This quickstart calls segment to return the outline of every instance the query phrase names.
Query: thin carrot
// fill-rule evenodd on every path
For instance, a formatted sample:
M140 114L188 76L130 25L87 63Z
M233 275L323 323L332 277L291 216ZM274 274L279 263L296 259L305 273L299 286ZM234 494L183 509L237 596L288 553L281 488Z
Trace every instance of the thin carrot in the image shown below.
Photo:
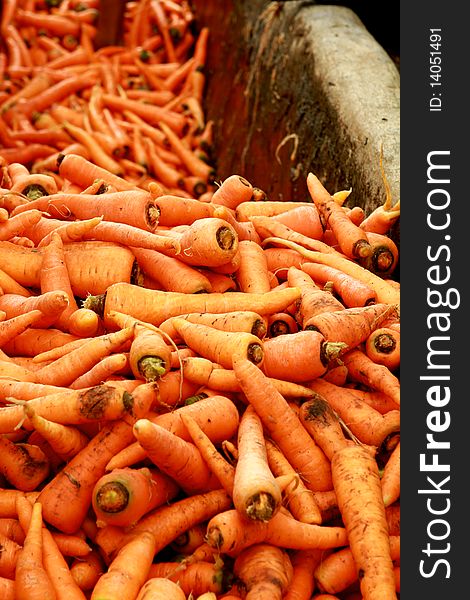
M209 544L221 552L231 555L236 555L244 549L258 543L268 543L281 548L300 549L325 549L343 546L347 544L346 530L342 527L309 524L300 522L280 511L267 522L249 520L245 518L236 510L226 510L211 518L207 526L207 534L206 538Z
M313 491L331 489L331 476L329 462L323 452L316 445L301 424L300 420L290 408L287 402L260 369L246 359L234 358L233 367L246 398L254 407L270 436L278 445L288 460L304 480L307 487Z
M102 476L96 483L93 490L92 505L98 526L113 525L124 527L133 526L143 515L173 499L179 491L179 487L171 478L157 470L144 467L137 469L116 469Z
M351 550L358 571L362 576L360 582L361 592L365 600L375 600L396 598L392 559L390 553L389 535L377 464L375 460L366 450L359 446L347 446L335 453L332 460L332 469L333 481L343 521L346 529Z
M293 578L293 567L289 556L287 552L269 544L261 543L251 546L240 553L236 558L233 569L234 573L240 581L242 586L246 592L246 598L256 598L260 600L282 600Z
M286 600L310 600L315 589L315 581L313 576L313 572L317 565L321 563L323 556L323 552L316 550L299 550L290 555L293 568L293 576L291 584L286 592L285 596Z
M381 278L377 276L353 261L347 259L340 256L330 256L326 253L310 251L293 242L276 237L266 238L262 243L275 243L295 250L302 256L312 262L323 264L337 268L367 284L376 292L377 298L377 302L393 304L399 304L400 300L399 290L395 289Z
M139 419L134 426L134 435L145 451L147 456L158 468L169 476L189 495L200 493L208 490L220 488L220 484L206 464L199 451L193 444L182 439L147 419Z
M98 551L93 549L86 557L74 559L70 566L70 572L74 580L79 588L87 592L93 589L100 576L104 573L105 565L103 560Z
M114 353L102 359L87 372L75 379L69 386L70 389L81 389L94 386L99 385L106 381L110 376L123 370L128 364L128 355L125 353Z
M349 351L342 357L342 359L347 368L351 378L362 383L375 390L380 391L391 397L396 404L400 405L400 381L386 366L375 363L363 352L357 348Z
M44 600L55 600L57 596L51 581L45 569L43 559L42 504L36 501L32 508L31 518L22 550L19 553L15 573L15 596L20 600L32 600L35 598L40 598Z
M174 129L162 120L158 125L161 128L174 152L176 153L190 173L201 178L204 181L211 181L214 173L214 168L201 160L184 145Z
M40 327L46 327L56 322L60 315L68 305L69 301L66 293L59 290L55 290L42 293L36 296L25 297L17 294L5 294L0 297L0 309L6 312L8 320L30 311L39 310L43 313L43 318L34 322Z
M5 319L0 322L0 348L5 349L6 344L27 330L27 328L36 323L44 316L41 310L34 309L6 319L7 315L5 311Z
M362 443L378 447L391 435L397 433L400 429L400 410L392 410L383 415L361 400L346 388L339 387L320 378L310 382L309 386L326 400L330 406L342 419L345 424Z
M13 541L4 535L0 533L0 540L3 550L0 556L0 577L9 579L10 580L14 580L15 576L15 569L19 553L23 549L21 545Z
M214 328L227 332L243 332L250 333L260 339L264 338L267 332L265 319L260 315L252 311L233 311L225 313L193 313L183 314L175 318L183 318L192 323L198 323L208 325ZM178 334L173 325L173 319L176 317L171 317L161 323L159 328L175 340L178 340Z
M386 507L397 501L400 497L400 442L398 442L385 464L381 481L382 492L384 504Z

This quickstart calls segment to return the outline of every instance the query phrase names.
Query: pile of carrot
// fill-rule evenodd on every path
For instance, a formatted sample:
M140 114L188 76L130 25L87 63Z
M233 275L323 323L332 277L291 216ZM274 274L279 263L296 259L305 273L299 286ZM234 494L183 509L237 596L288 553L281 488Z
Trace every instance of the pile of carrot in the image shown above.
M93 48L98 1L11 0L4 2L1 20L0 83L0 593L1 599L110 600L237 600L392 600L400 596L400 287L394 276L400 255L389 233L401 210L391 198L368 215L352 204L353 190L328 191L313 172L307 176L308 198L277 202L238 173L216 183L211 163L213 126L203 115L204 63L210 36L206 28L196 33L194 17L186 0L144 0L126 3L123 46Z

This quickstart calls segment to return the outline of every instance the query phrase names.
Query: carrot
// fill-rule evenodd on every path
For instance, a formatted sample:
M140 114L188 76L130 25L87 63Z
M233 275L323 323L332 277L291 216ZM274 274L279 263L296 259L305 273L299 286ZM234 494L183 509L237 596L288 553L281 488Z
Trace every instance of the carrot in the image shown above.
M244 240L256 242L260 245L261 239L257 232L255 227L251 221L241 222L237 221L232 210L220 205L215 205L212 216L225 220L234 228L240 241ZM198 200L202 201L202 195Z
M5 579L14 580L15 576L15 569L19 553L23 549L21 545L11 540L2 534L0 534L0 542L3 550L0 556L0 577Z
M331 594L336 594L345 590L357 581L358 577L357 569L350 548L346 547L332 553L323 560L315 569L315 578L320 589ZM399 560L400 556L400 540L398 536L390 536L390 553L392 560Z
M399 409L399 405L388 395L382 392L372 391L355 388L353 383L351 383L346 386L350 393L373 408L383 415L391 410Z
M150 249L132 247L132 251L135 256L142 271L150 276L162 286L164 290L183 293L190 293L209 292L213 290L209 279L201 272L175 258Z
M172 321L173 326L188 346L206 358L226 368L231 368L234 355L241 356L258 365L262 363L264 355L262 341L251 333L239 332L222 331L213 327L197 323L192 323L182 318L174 317Z
M87 436L77 428L53 422L37 414L31 404L25 404L25 413L34 428L49 444L58 457L64 461L68 461L87 445L89 440Z
M373 331L365 341L365 352L368 357L376 363L388 367L391 371L395 371L400 366L400 332L388 327L379 327Z
M68 385L74 381L77 377L85 373L92 367L102 358L121 348L123 344L131 339L134 334L133 328L131 327L96 338L92 338L86 343L62 357L57 359L50 364L45 366L36 373L38 382L48 384L54 383L56 385Z
M342 251L350 258L365 258L371 254L371 248L366 236L362 230L351 222L347 216L325 189L318 178L313 173L309 173L307 177L307 186L310 194L319 212L325 227L329 226L333 231Z
M232 496L235 476L235 470L233 466L225 460L209 438L200 427L198 424L190 415L182 413L181 418L193 442L200 452L207 465L217 478L228 495Z
M239 248L241 257L240 266L235 275L241 292L264 293L270 291L271 287L268 275L267 260L261 247L256 242L245 240L239 242Z
M16 443L12 442L5 437L0 437L0 447L2 451L0 461L0 471L8 482L17 489L23 491L33 491L44 481L49 474L50 470L49 462L43 452L35 445L24 443Z
M382 234L387 234L387 233L398 219L400 215L400 199L393 205L388 185L386 185L386 199L383 205L379 206L372 211L359 226L366 232L370 232Z
M377 276L353 261L347 259L340 256L330 256L326 253L309 251L298 244L275 237L267 238L262 243L275 243L295 250L303 257L312 262L323 264L337 268L345 273L354 277L367 284L376 292L377 298L377 302L393 304L399 304L400 298L399 290L395 289L381 278Z
M138 324L135 328L134 338L131 344L129 358L130 366L135 377L149 382L161 378L170 369L171 349L164 339L161 334Z
M216 593L221 593L225 587L225 568L218 562L199 561L196 563L187 564L176 562L160 562L152 564L149 574L149 578L160 577L167 577L169 581L177 582L178 584L185 593L199 598L201 594L209 592Z
M400 405L400 383L398 379L386 366L377 364L370 359L364 352L357 348L349 351L343 355L342 359L347 368L351 378L375 390L380 391L391 397L396 404Z
M347 544L346 530L342 527L309 524L300 522L280 511L267 522L249 520L245 518L236 510L226 510L211 518L208 523L206 539L211 546L218 549L222 553L226 553L231 556L239 554L243 549L258 543L267 543L284 549L325 549L343 546Z
M3 517L5 518L0 518L0 535L4 536L16 543L22 545L24 541L25 534L17 518L9 518Z
M248 406L241 419L238 434L238 448L239 454L235 472L233 491L233 501L237 510L251 519L264 521L268 521L278 511L281 501L281 493L279 487L276 483L268 465L262 425L260 420L252 406Z
M332 472L334 488L337 494L338 504L347 533L350 547L357 569L361 574L360 587L364 600L386 598L396 598L393 565L390 554L389 532L388 531L377 464L368 452L360 446L347 446L335 453L332 459Z
M263 344L264 352L264 358L262 366L263 371L267 376L295 382L305 382L316 378L326 373L329 362L340 355L346 347L343 342L327 342L322 334L317 331L300 331L296 333L280 335L276 337L264 340Z
M92 505L98 526L113 525L124 527L131 527L145 514L171 500L177 495L179 488L171 478L155 469L150 469L143 467L138 469L116 469L102 476L95 484L92 497Z
M33 361L39 363L51 361L64 356L71 351L84 345L85 343L94 339L93 337L85 338L74 336L68 341L65 337L62 341L62 344L54 344L52 348L47 348L44 350L34 354ZM40 330L44 332L48 330Z
M331 489L331 476L329 462L321 450L315 444L301 424L300 420L290 408L287 402L260 369L247 360L235 357L233 361L233 367L238 380L247 399L254 407L270 436L278 445L287 459L304 480L307 487L313 491Z
M137 535L130 541L122 547L109 566L107 571L99 578L91 594L91 600L108 600L123 598L135 598L146 580L155 553L156 541L153 533L143 532Z
M69 318L68 328L71 334L81 337L88 337L97 334L100 329L101 322L97 314L88 309L83 308L79 308L72 312Z
M27 330L27 328L33 325L43 318L43 312L37 309L33 309L12 317L8 318L0 322L0 346L3 350L7 344L16 337L20 335ZM5 311L5 317L7 317L7 313Z
M400 496L400 442L398 442L385 464L381 480L382 494L385 507L389 506L398 500Z
M74 559L70 566L70 572L74 580L79 588L87 592L93 589L100 576L104 573L105 565L103 560L97 550L92 550L86 557Z
M95 179L102 179L115 187L117 191L129 191L136 188L124 179L95 164L86 158L75 153L68 153L63 155L59 155L59 174L71 181L78 184L84 188L92 184Z
M103 528L97 534L96 542L107 555L112 555L122 544L131 539L138 533L147 531L153 533L157 539L156 553L169 544L183 532L195 525L209 520L215 515L227 510L231 505L231 498L221 489L186 497L167 505L162 506L140 519L138 523L126 533L115 527L114 536L109 527Z
M158 124L160 128L164 133L173 151L181 160L184 165L192 175L198 176L204 181L211 181L214 174L214 168L196 157L183 143L177 134L177 130L171 127L170 123L166 122L162 119Z
M271 291L262 295L234 292L223 294L193 295L149 290L124 283L120 283L108 287L104 297L96 296L89 296L83 305L88 308L96 309L98 313L103 316L106 325L106 316L110 311L114 310L128 314L138 319L158 326L166 319L172 316L194 312L226 313L235 310L249 310L262 315L284 309L299 297L300 291L297 287L279 291Z
M5 294L0 297L0 309L6 313L8 320L25 313L35 310L40 310L43 314L43 318L34 322L40 327L46 327L51 324L53 324L68 305L68 298L65 292L58 290L43 293L36 296L25 297L17 294Z
M188 555L191 555L203 545L205 546L205 541L206 527L204 523L201 523L190 528L173 541L170 545L171 548L180 554L186 555L184 561ZM190 564L187 560L184 565Z
M302 291L300 300L296 308L296 317L304 329L310 318L327 313L341 311L345 308L338 299L330 293L318 288L309 275L302 270L292 266L287 270L287 281L289 286L299 287Z
M192 323L200 323L227 332L245 332L253 335L260 339L264 338L266 334L266 323L264 318L255 312L251 311L233 311L225 313L193 313L183 314L175 318L183 318ZM176 317L171 317L161 323L159 327L160 329L175 340L178 339L178 334L173 325L173 319Z
M372 272L383 278L390 278L394 272L398 264L399 258L399 251L397 246L391 237L382 234L366 232L366 235L372 249L371 253L367 258L358 260L361 265Z
M214 204L218 204L234 210L240 203L248 201L251 199L253 187L249 181L240 175L231 175L223 181L213 194L211 201Z
M128 354L124 353L115 353L103 358L97 363L87 372L75 379L69 386L70 389L81 389L94 386L99 385L107 381L108 378L116 373L122 372L128 365Z
M366 340L373 331L379 327L383 320L396 310L396 307L383 303L378 303L366 307L350 308L339 311L318 314L308 319L304 325L304 329L320 332L327 341L336 342L343 342L350 350Z
M13 580L4 577L0 577L0 591L1 597L5 600L15 600L15 585Z
M92 491L99 478L105 474L105 467L111 457L133 440L132 425L124 420L117 420L104 424L98 433L92 438L87 446L82 450L68 463L66 468L59 472L42 490L39 497L45 507L45 520L64 533L73 533L77 531L84 519L92 501ZM154 398L155 393L153 384L143 384L133 392L134 406L131 421L146 414Z
M57 597L51 581L44 567L43 558L42 506L40 502L35 502L32 508L31 518L22 550L19 553L15 573L15 597L19 600L32 600L36 598L55 600Z
M334 411L339 415L346 425L364 444L380 447L387 437L400 430L400 411L392 410L383 415L359 399L347 389L336 386L320 378L310 382L309 386L323 397Z
M180 585L164 577L151 577L145 582L135 600L166 600L170 598L173 600L186 600L187 596L180 586Z
M223 293L230 291L237 291L238 287L236 282L229 274L217 273L214 271L207 269L199 269L199 272L205 276L208 280L210 284L212 292Z
M188 494L197 494L207 490L220 488L220 484L206 464L197 448L192 444L181 439L164 428L146 419L139 419L134 426L134 435L145 451L148 458L162 471L172 478Z
M225 439L230 439L237 431L239 420L239 414L233 402L225 396L211 396L195 403L183 406L171 412L160 414L149 418L152 422L166 428L179 437L187 441L192 440L180 418L181 413L188 414L194 418L200 427L213 443L218 443ZM145 459L146 453L137 442L126 448L121 453L117 453L107 465L107 470L128 466Z
M297 480L284 491L284 505L287 505L293 516L299 521L312 524L320 524L322 520L321 514L312 492L308 490L298 476ZM271 440L267 439L266 444L267 457L269 466L273 474L277 477L285 475L294 476L296 472L276 445Z
M193 198L184 198L169 194L157 195L153 185L149 185L149 190L160 213L159 220L159 225L172 227L184 224L191 224L200 219L212 217L214 213L214 209L209 203L205 203Z
M318 211L313 203L310 205L300 206L281 213L272 217L275 220L285 225L294 231L313 239L322 240L323 236L323 229Z
M233 570L236 577L240 580L240 585L245 589L247 600L266 600L270 599L281 600L284 596L293 578L293 569L291 561L287 552L269 544L260 543L251 546L240 553L235 560Z
M292 581L285 595L286 600L310 600L315 589L315 581L313 575L313 571L322 560L323 552L316 550L299 550L291 554L291 561L293 569L293 576Z

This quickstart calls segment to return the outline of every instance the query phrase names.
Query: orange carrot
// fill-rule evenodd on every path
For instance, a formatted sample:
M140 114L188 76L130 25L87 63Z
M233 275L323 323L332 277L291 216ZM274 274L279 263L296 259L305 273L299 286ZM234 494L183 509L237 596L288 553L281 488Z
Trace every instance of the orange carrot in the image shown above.
M206 538L209 544L221 552L231 555L236 555L245 548L260 543L268 543L281 548L300 549L325 549L343 546L347 544L346 530L342 527L309 524L300 522L280 511L267 522L249 520L245 518L236 510L226 510L211 518L207 526L207 534Z
M397 246L391 237L382 234L366 232L366 235L372 249L371 253L367 258L358 260L361 265L372 272L383 278L390 278L398 265L399 257L399 251Z
M243 332L250 333L260 339L264 338L266 334L266 323L262 316L252 311L233 311L225 313L193 313L183 314L175 318L183 318L192 323L198 323L208 325L214 328L227 332ZM159 327L160 329L175 340L178 340L178 334L173 325L173 319L176 317L171 317L161 323Z
M364 600L372 599L376 600L396 598L392 559L390 553L389 535L377 464L368 451L359 446L346 446L334 454L332 461L332 471L334 487L342 517L348 536L349 543L356 567L361 573L360 587Z
M0 322L0 347L5 350L5 345L16 337L22 334L27 328L36 323L43 318L43 313L41 310L34 309L6 319L7 315L5 311L5 320Z
M388 367L391 371L395 371L400 366L400 332L388 327L379 327L373 331L365 341L365 353L375 363Z
M347 368L351 378L375 390L380 391L391 397L396 404L400 405L400 381L386 366L375 363L363 352L357 348L349 351L343 355L342 359Z
M225 179L213 194L211 203L226 206L227 208L234 209L241 203L248 201L251 199L253 187L249 181L240 175L232 175Z
M249 310L262 315L277 311L283 310L299 297L300 291L297 287L279 291L271 291L261 295L236 292L221 294L184 294L149 290L136 286L123 283L118 283L107 288L105 297L95 296L89 296L84 304L88 309L96 306L98 314L103 315L106 324L106 315L113 310L124 313L157 326L169 317L194 312L226 313L235 310Z
M138 324L135 328L134 338L131 344L129 358L130 366L135 377L149 382L160 378L170 369L171 349L164 339L162 335L156 331Z
M233 367L238 380L247 399L254 407L270 436L278 445L287 459L304 480L307 487L313 491L331 489L331 476L329 462L323 452L316 445L286 401L260 369L246 359L234 358Z
M178 136L176 130L172 129L170 123L166 123L163 119L159 122L159 126L164 133L171 147L181 160L190 173L199 177L205 181L209 181L213 178L214 171L212 167L203 161L199 159L186 147Z
M43 558L42 506L39 502L35 502L32 508L31 518L22 550L19 553L15 573L15 597L19 600L32 600L36 598L40 598L44 600L55 600L57 597L51 581L44 567Z
M39 310L43 313L43 318L34 322L40 327L46 327L54 323L68 305L69 301L66 293L60 290L55 290L42 293L37 296L31 296L28 298L15 294L5 294L0 297L0 309L6 312L8 320L30 311Z
M103 560L97 550L92 550L86 557L74 559L70 567L70 572L74 580L79 588L87 592L93 589L100 576L104 573L105 565Z
M339 387L322 379L322 377L310 382L309 386L326 400L330 406L342 419L346 425L364 444L380 447L386 438L400 430L400 410L392 410L383 415L364 402L360 400L346 388Z
M145 582L135 600L149 600L150 598L154 600L167 600L169 597L173 600L186 600L187 597L185 593L178 584L164 577L151 577Z
M267 262L265 255L261 247L254 241L243 240L239 242L240 259L240 265L235 275L241 292L264 293L271 289L268 273Z
M15 569L19 553L23 549L21 545L11 540L2 534L0 534L0 540L3 550L0 556L0 577L9 579L10 580L14 580L15 576Z
M78 530L86 515L91 505L93 488L100 477L105 474L105 466L116 453L130 443L133 439L132 425L123 420L117 420L104 424L100 431L90 440L89 444L70 461L65 469L59 472L42 490L39 497L45 507L45 520L64 533L73 533ZM155 397L154 384L144 384L135 389L133 395L134 403L133 418L136 419L146 414Z
M50 465L45 455L39 447L31 444L23 443L16 443L12 442L5 437L0 437L0 447L2 451L0 461L0 471L7 481L15 488L22 491L33 491L44 481L49 474L50 470Z
M86 158L75 153L70 152L59 156L59 174L71 181L78 184L83 188L85 188L92 184L97 179L102 179L106 182L113 185L117 191L123 191L135 189L135 187L124 179L115 175L103 168L86 159Z
M145 451L149 459L162 471L172 478L188 494L197 494L212 489L218 489L221 485L206 464L197 448L193 444L182 439L147 419L139 419L134 426L134 435Z
M307 489L303 482L297 476L297 481L294 481L284 492L284 505L287 505L293 516L299 521L312 524L320 524L322 520L321 514L313 493ZM271 440L267 439L266 444L267 457L269 466L273 474L277 477L285 475L294 476L297 474L278 447Z
M226 368L231 368L233 356L241 356L258 365L262 363L264 355L262 341L251 333L239 332L222 331L213 327L197 323L192 323L182 318L174 317L172 321L173 326L188 346L206 358Z
M386 507L392 504L398 500L400 496L400 442L398 442L385 464L381 481L382 492L384 504Z
M317 565L321 563L324 554L318 550L299 550L291 555L291 560L293 568L293 576L292 581L285 595L286 600L310 600L315 588L315 581L313 576L313 572Z
M276 221L278 221L293 230L312 239L322 240L323 234L323 229L318 211L313 203L310 205L300 206L281 213L272 217Z
M263 372L270 377L296 382L305 382L316 378L326 373L329 362L340 355L346 347L343 342L327 342L322 334L317 331L300 331L296 333L280 335L276 337L264 340L263 344L264 352L264 358L262 366Z
M281 503L281 492L268 465L262 426L261 421L251 405L246 409L241 418L238 433L238 459L235 472L233 491L233 499L236 509L242 514L254 520L268 521L277 511Z
M287 552L269 544L260 543L251 546L240 553L236 558L233 569L236 577L240 580L240 584L246 592L246 598L264 600L282 600L293 578L293 569L291 561Z
M125 353L115 353L103 358L97 363L87 372L75 379L69 386L70 389L82 389L88 387L92 387L106 382L109 377L116 373L120 372L128 366L128 355Z
M91 594L91 600L113 599L118 600L123 597L128 598L136 598L139 591L145 582L155 553L156 545L155 537L152 533L144 531L136 535L126 544L120 550L109 566L107 571L99 578Z
M143 467L138 469L116 469L102 476L96 483L93 490L92 501L93 510L99 527L106 525L114 525L125 527L133 526L143 515L171 500L178 494L179 487L171 478L155 469L150 469Z

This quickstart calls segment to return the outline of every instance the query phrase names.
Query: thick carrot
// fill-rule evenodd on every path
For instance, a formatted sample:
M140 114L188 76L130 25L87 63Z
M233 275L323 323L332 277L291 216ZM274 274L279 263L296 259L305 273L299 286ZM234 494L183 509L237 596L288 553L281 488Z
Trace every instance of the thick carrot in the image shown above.
M180 586L180 585L164 577L151 577L143 585L136 599L137 600L149 600L150 598L154 600L166 600L170 598L173 600L186 600L187 596Z
M155 553L156 541L154 534L144 531L136 535L126 544L120 550L109 566L107 571L99 578L91 594L90 600L119 600L123 598L136 598L139 591L145 582Z
M107 288L105 296L89 296L84 303L85 307L96 309L98 313L103 316L106 326L106 315L113 310L125 313L158 326L166 319L172 316L194 312L226 313L235 310L249 310L262 315L277 311L283 310L299 297L301 291L297 288L289 288L285 290L268 292L262 295L237 292L225 293L216 293L204 295L195 295L149 290L136 286L123 283L118 283Z
M146 419L139 419L134 426L134 434L137 440L145 451L148 458L162 471L170 477L189 495L200 493L208 490L220 488L220 484L215 476L209 468L195 445L180 438L162 427Z
M126 468L122 469L116 469L100 478L94 486L92 500L92 505L98 526L113 525L124 527L132 526L145 514L171 500L178 494L179 487L171 478L155 469L150 469L146 467L135 469Z
M293 567L289 556L287 552L269 544L261 543L251 546L240 553L235 560L233 571L246 592L246 599L251 600L282 600L293 578Z
M233 367L238 380L247 399L254 407L270 436L278 445L283 452L286 458L304 480L307 487L313 491L331 489L331 477L329 461L304 428L296 415L290 408L287 402L261 370L246 359L234 358Z
M114 186L117 191L126 191L135 189L135 187L124 179L111 173L105 169L95 164L86 158L72 152L60 155L58 160L59 166L59 174L74 183L79 184L83 189L92 184L97 179L102 179L106 182Z
M19 553L15 573L15 597L19 600L32 600L41 598L43 600L55 600L57 596L51 581L45 569L43 559L43 533L42 506L40 502L35 502L32 508L31 518L22 550Z
M129 358L130 366L135 377L147 381L154 381L162 377L170 369L171 349L161 334L147 327L140 325L136 325L133 339L131 344Z
M322 334L317 331L300 331L292 334L285 334L264 340L263 344L264 352L264 358L262 366L263 371L266 376L300 383L309 381L326 373L330 361L338 357L347 346L342 342L327 342Z
M350 349L351 349L366 341L372 332L379 327L384 320L397 308L384 303L378 303L365 307L350 308L339 311L318 314L309 318L304 325L305 329L320 332L327 341L336 342L342 342Z
M359 446L347 446L335 453L332 460L332 469L333 481L343 522L346 529L351 550L357 570L361 574L360 587L364 600L375 600L396 598L392 558L391 560L389 536L377 464L369 452Z
M36 296L31 296L27 298L16 294L5 294L0 297L0 310L4 311L9 319L34 310L40 310L43 314L43 318L34 322L40 327L47 327L56 322L61 314L67 307L69 302L67 294L60 290L55 290L42 293Z
M10 217L4 222L0 224L0 240L8 240L13 237L21 234L30 226L38 222L41 217L41 212L36 210L30 210L32 211L27 211L15 217Z
M214 204L222 205L231 209L235 209L240 203L248 201L251 199L253 187L249 181L240 175L231 175L223 181L213 194L211 201Z
M218 549L222 553L226 553L231 556L239 554L243 549L258 543L268 543L278 547L289 549L326 549L344 546L347 542L346 530L342 527L309 524L300 522L280 511L267 522L249 520L245 518L236 510L226 510L211 518L207 526L207 534L206 539L211 546Z
M262 248L254 241L243 240L239 242L240 260L240 265L235 275L240 291L244 292L261 293L265 293L271 289L266 258Z
M172 321L173 326L188 346L204 357L226 368L231 368L234 355L241 356L249 360L255 364L260 365L263 361L263 345L260 339L251 333L239 332L223 331L210 326L199 323L192 323L182 318L174 317Z
M15 443L3 436L0 440L1 455L0 460L0 471L7 481L15 488L22 491L33 491L46 479L50 472L50 466L46 456L38 446L26 443Z
M154 186L149 185L149 190L160 213L159 221L159 225L163 226L172 227L185 224L189 225L200 219L212 217L214 213L214 208L209 203L205 203L193 198L185 198L173 195L167 194L157 196Z
M68 463L66 468L60 471L42 490L39 497L45 508L45 520L58 529L66 533L73 533L77 531L82 523L91 505L93 488L100 477L105 474L105 466L116 453L130 443L133 439L132 425L123 420L118 420L105 423L99 432L90 440L89 444ZM155 397L154 384L144 384L135 389L133 396L134 402L140 406L135 406L135 419L146 414Z
M391 371L395 371L400 366L400 332L388 327L379 327L373 331L365 341L365 352L368 357L376 363L388 367Z
M238 458L235 473L233 491L233 499L236 509L242 514L253 520L268 521L279 509L281 502L281 492L268 465L265 443L261 421L252 406L248 406L241 418L238 433Z
M312 239L322 240L323 234L323 229L318 211L313 203L310 205L300 206L281 213L272 217L275 220L285 225L295 231Z

